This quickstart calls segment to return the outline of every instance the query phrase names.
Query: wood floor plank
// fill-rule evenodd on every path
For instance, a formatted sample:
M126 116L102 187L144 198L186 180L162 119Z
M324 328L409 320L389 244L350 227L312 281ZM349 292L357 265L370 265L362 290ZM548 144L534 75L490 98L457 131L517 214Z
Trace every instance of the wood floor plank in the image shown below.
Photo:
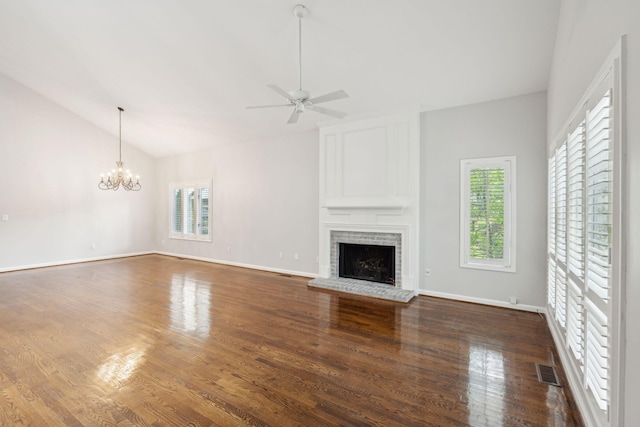
M305 286L308 279L157 255L144 256L0 274L0 425L96 425L141 426L175 425L328 426L581 426L569 389L538 383L534 363L554 364L558 357L544 318L537 314L420 296L405 304L335 293Z

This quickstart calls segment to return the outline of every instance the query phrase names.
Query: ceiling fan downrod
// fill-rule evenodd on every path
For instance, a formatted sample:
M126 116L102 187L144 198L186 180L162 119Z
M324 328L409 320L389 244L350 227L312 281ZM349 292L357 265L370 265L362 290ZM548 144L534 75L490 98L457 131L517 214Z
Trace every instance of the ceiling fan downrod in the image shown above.
M308 15L308 10L303 4L299 4L293 7L293 12L294 16L298 18L299 48L299 90L302 91L302 18Z

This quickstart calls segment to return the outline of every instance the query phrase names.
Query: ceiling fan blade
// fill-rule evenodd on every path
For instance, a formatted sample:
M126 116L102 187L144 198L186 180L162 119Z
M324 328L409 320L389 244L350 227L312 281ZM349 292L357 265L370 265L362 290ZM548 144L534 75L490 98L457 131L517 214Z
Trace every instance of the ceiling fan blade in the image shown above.
M345 117L346 117L346 113L334 110L316 106L317 105L313 105L308 107L307 108L319 113L331 116L337 118L341 119Z
M277 93L289 100L293 102L294 102L298 101L294 98L287 92L285 90L274 84L270 84L266 86L268 87Z
M288 121L287 120L287 124L292 124L297 122L299 117L302 112L300 111L296 108L295 107Z
M309 101L314 104L316 104L335 100L347 98L350 96L343 90L339 90L334 92L319 96L319 97L312 98L307 101Z
M247 109L256 109L265 108L284 107L289 107L293 104L279 104L277 105L272 105L254 106L250 106L244 107Z

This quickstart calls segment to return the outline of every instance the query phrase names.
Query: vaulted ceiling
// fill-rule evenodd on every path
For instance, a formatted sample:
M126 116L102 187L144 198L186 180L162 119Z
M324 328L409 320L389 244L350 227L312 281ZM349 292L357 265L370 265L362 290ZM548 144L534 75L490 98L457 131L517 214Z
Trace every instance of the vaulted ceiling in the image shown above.
M1 0L0 5L0 72L31 88L110 133L117 135L118 106L123 106L123 139L155 157L195 151L213 146L312 130L318 122L335 120L313 112L305 112L297 124L287 125L290 109L246 110L247 105L280 104L284 100L265 85L274 83L290 91L298 86L298 23L292 12L294 4L303 3L311 12L303 21L303 87L316 96L343 88L351 98L323 104L356 117L413 109L432 110L546 90L560 0L164 0Z

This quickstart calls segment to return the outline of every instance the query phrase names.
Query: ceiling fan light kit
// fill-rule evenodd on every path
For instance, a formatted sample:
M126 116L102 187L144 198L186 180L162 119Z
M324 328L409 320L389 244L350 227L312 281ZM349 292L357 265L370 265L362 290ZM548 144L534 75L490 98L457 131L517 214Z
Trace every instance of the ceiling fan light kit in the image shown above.
M341 119L347 116L345 113L335 110L317 106L317 104L346 98L349 96L345 91L340 90L313 98L310 92L302 89L302 18L308 15L308 9L303 5L299 4L293 7L293 15L298 19L299 57L299 88L288 92L273 83L266 86L271 89L288 100L288 104L269 105L259 106L250 106L246 108L250 109L284 107L294 107L294 108L286 124L292 124L297 122L299 117L304 111L309 110Z

